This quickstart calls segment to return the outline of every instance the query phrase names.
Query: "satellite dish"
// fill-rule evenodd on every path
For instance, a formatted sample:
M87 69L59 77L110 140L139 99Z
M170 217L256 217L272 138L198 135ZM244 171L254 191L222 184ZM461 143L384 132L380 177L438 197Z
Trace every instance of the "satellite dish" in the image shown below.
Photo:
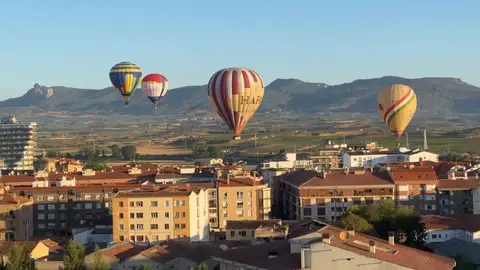
M340 231L339 238L343 241L348 241L346 240L350 239L351 235L348 231L342 231L341 233Z
M227 251L228 250L228 246L227 246L223 244L218 247L223 251Z

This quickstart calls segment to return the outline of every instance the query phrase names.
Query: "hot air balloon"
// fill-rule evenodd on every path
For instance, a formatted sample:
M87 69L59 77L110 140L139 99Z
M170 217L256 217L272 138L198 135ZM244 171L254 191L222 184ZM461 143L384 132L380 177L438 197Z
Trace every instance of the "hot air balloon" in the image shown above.
M110 80L114 88L119 91L119 93L123 96L125 101L125 105L129 104L128 103L128 99L134 91L141 81L142 73L141 69L136 65L132 63L128 62L121 62L112 67L109 74Z
M141 86L144 91L144 93L150 100L154 105L155 112L157 111L158 103L167 92L168 90L168 79L164 76L160 74L149 74L143 78Z
M252 117L261 104L264 94L264 85L262 79L255 71L244 68L226 68L218 71L212 76L208 84L208 91L209 101L212 107L236 135L234 139L240 139L240 135L248 122Z
M379 92L377 97L378 103L378 110L381 117L391 131L396 133L397 137L397 147L400 147L400 138L416 112L417 104L417 98L413 89L409 86L398 84L386 87Z

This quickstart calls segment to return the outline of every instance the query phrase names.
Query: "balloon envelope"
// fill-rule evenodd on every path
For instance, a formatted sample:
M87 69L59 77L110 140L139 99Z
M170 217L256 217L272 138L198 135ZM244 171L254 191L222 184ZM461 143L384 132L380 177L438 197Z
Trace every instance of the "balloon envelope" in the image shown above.
M156 107L158 103L167 92L168 90L168 80L164 75L158 74L148 74L143 78L141 86L144 92L145 96L147 96Z
M395 132L398 138L400 138L416 112L417 104L417 98L415 93L411 87L399 84L396 84L391 86L386 87L379 92L377 97L378 103L378 110L381 117L391 131Z
M139 84L142 76L142 72L140 68L136 65L132 63L128 62L121 62L112 67L109 74L110 80L113 86L124 98L127 103L128 98L133 92Z
M226 68L218 71L212 76L208 84L208 91L209 101L212 107L236 135L239 136L247 124L259 107L263 99L264 93L264 85L262 79L255 71L244 68Z

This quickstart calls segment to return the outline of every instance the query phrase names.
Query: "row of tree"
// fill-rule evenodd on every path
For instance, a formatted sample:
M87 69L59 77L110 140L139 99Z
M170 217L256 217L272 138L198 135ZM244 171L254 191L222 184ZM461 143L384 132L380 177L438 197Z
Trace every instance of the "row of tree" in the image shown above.
M16 244L10 249L7 263L0 263L0 270L36 270L36 263L34 259L31 259L27 249L22 245ZM85 262L85 247L73 240L69 240L65 252L63 260L63 270L82 270L86 269ZM95 249L93 265L91 269L96 270L110 270L110 265L104 260L103 253L97 245ZM152 266L145 263L144 265L131 267L134 270L153 270ZM195 268L191 268L191 270L209 270L206 264L202 264Z

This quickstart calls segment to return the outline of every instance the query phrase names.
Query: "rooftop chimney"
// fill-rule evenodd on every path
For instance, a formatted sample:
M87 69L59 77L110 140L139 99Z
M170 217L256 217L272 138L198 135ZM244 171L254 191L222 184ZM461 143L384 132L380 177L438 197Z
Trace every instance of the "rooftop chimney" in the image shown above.
M373 241L369 241L369 248L371 253L376 253L376 251L375 242Z
M353 230L349 230L348 233L352 236L356 235L355 234L355 231Z
M475 174L475 179L479 179L478 173Z
M388 240L389 244L393 246L395 243L395 233L393 232L389 232L388 235Z
M330 244L330 234L328 233L323 233L322 236L322 242L325 243Z
M227 185L231 184L230 183L230 175L231 174L227 173L226 180Z

